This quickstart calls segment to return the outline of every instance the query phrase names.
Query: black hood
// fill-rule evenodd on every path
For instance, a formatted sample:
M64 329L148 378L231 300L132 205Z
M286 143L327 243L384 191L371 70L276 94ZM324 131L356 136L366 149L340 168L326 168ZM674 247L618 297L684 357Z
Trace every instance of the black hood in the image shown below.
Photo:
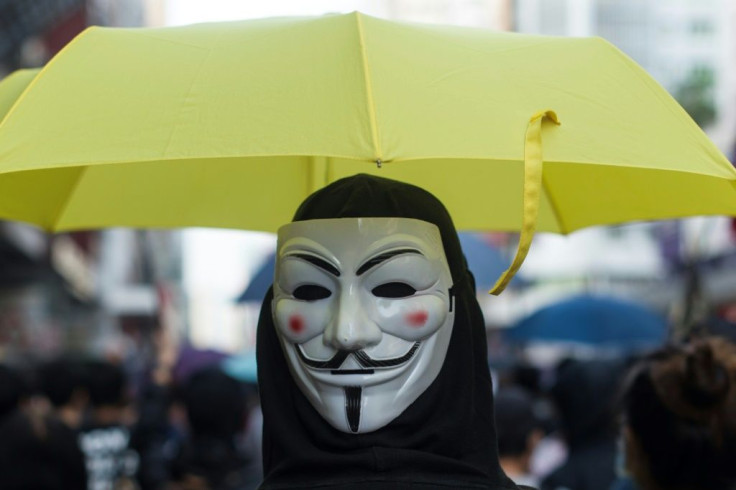
M399 416L386 426L371 433L349 434L334 429L315 410L292 379L276 333L271 313L272 290L267 295L262 306L257 335L257 359L264 420L263 443L265 481L262 488L349 488L353 489L456 488L517 489L499 468L492 402L492 385L488 367L484 322L475 295L474 281L467 267L452 220L440 201L422 188L364 174L340 180L312 194L298 209L293 221L356 217L403 217L423 220L438 225L454 283L455 305L455 322L444 365L435 380L424 393Z

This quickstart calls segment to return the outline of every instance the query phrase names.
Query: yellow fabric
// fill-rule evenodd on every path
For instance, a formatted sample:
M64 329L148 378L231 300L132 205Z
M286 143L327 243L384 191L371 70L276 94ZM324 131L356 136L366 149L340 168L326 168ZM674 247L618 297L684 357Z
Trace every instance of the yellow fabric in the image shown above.
M523 210L523 218L519 242L515 256L508 269L503 272L489 293L498 296L508 285L520 268L528 253L536 228L540 199L542 191L543 166L541 133L543 120L548 119L558 125L560 124L555 112L550 110L536 112L531 118L527 127L525 140L524 157Z
M41 69L21 69L15 71L8 75L0 81L0 120L2 120L24 90L38 73Z
M459 229L519 231L524 226L524 131L532 113L549 106L564 118L564 125L544 133L544 171L536 230L567 233L589 225L706 214L736 214L736 171L678 104L635 63L603 39L532 36L465 28L392 22L355 13L311 18L276 18L168 28L129 29L90 27L48 63L21 95L0 125L0 219L26 220L50 231L119 226L148 227L209 226L273 231L290 219L297 205L312 191L343 176L364 172L410 182L428 189L446 204Z

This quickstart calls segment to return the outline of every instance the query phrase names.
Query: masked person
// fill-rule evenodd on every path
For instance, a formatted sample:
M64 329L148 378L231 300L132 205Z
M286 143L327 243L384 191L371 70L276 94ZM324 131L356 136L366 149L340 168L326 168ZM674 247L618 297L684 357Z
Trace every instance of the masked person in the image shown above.
M467 267L452 220L442 204L434 196L418 187L382 178L360 175L338 181L311 195L299 208L292 223L279 229L275 282L263 303L258 329L257 353L264 422L264 488L441 489L517 489L499 467L484 323L475 295L474 280Z

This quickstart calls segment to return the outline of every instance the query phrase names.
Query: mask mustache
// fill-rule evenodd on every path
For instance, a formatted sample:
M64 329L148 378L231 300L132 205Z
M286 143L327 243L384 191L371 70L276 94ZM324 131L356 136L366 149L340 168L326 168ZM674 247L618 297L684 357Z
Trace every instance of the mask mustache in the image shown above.
M315 369L336 370L343 364L349 355L354 355L358 363L365 368L382 368L398 366L408 361L415 353L422 342L416 341L407 353L399 357L387 359L373 359L363 350L352 351L340 350L331 358L325 361L320 361L307 358L299 345L295 345L297 354L302 362L308 366Z

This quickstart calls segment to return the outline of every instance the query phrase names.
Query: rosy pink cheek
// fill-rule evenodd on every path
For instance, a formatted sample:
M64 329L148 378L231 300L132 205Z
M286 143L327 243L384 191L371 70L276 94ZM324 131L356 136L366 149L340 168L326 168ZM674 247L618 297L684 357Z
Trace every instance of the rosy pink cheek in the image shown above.
M292 332L299 334L304 330L304 318L300 315L296 314L289 317L289 327Z
M428 312L421 310L420 311L412 312L406 316L407 323L411 326L417 328L421 327L425 325L428 319Z

